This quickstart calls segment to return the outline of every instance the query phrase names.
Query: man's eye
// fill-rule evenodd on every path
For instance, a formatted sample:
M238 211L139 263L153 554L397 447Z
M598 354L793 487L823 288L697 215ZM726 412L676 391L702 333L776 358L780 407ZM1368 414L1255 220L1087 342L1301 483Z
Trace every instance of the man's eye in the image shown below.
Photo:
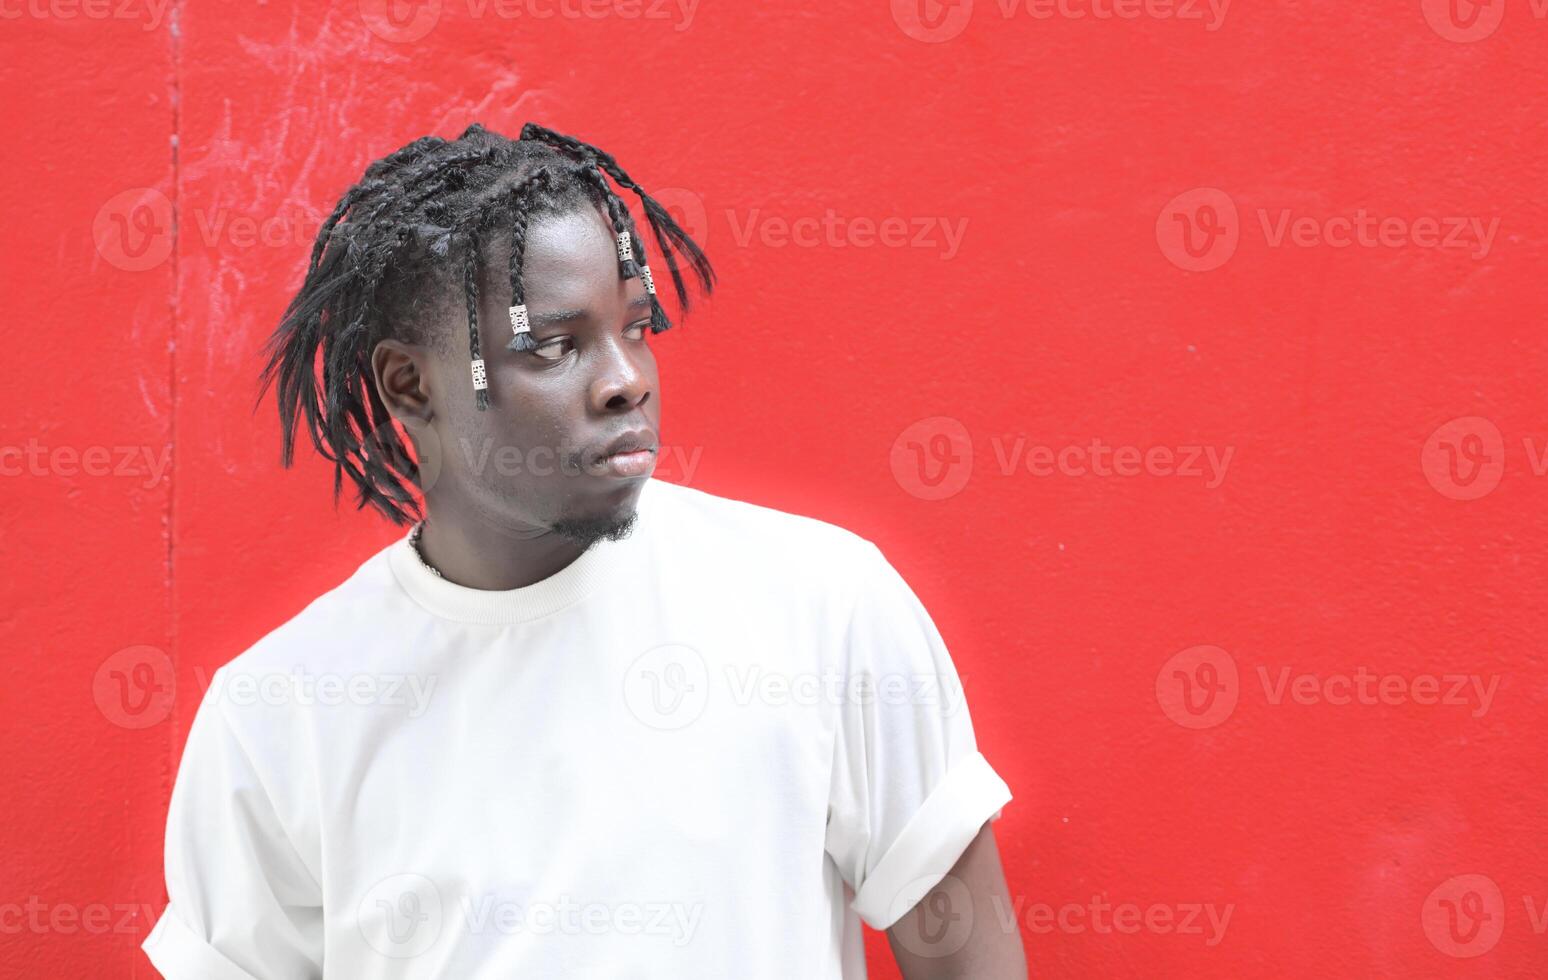
M625 328L626 334L631 334L636 339L642 339L649 327L651 321L645 320L631 325Z
M560 359L568 352L572 342L568 337L561 337L542 342L532 350L533 354L543 359L554 360Z

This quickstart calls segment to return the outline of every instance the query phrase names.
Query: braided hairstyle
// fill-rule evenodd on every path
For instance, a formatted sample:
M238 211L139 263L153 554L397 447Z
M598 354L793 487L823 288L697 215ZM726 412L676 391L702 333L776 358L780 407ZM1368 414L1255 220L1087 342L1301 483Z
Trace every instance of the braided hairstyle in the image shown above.
M370 164L359 183L347 190L318 232L304 281L266 344L259 399L275 385L282 430L282 465L292 465L298 428L303 417L317 452L334 464L334 496L337 503L346 475L358 490L357 508L374 507L400 527L424 516L410 486L419 486L419 464L409 453L375 387L371 352L387 337L448 350L449 339L435 331L437 301L459 284L466 304L473 395L478 410L487 410L489 398L478 323L479 269L495 233L509 241L511 350L531 350L521 272L528 228L533 216L591 206L602 208L616 238L621 278L641 277L651 301L651 331L658 334L672 326L659 300L633 217L608 180L636 195L669 269L680 306L686 312L690 304L680 259L685 259L705 293L712 292L716 276L700 246L606 153L580 140L528 122L514 141L475 122L456 140L425 136Z

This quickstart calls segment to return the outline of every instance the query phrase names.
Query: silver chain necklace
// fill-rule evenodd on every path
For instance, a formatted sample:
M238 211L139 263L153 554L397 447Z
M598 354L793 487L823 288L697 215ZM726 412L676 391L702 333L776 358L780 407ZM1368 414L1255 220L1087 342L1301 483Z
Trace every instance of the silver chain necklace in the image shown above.
M443 578L440 572L426 560L421 549L420 538L425 522L421 521L415 525L410 534L409 538L411 549L418 560L423 567L438 578Z

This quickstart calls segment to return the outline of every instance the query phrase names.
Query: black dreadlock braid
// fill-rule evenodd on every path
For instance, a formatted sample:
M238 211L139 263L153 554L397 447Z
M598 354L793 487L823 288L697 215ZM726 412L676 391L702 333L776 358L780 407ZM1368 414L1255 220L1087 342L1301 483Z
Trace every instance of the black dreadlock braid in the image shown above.
M620 275L624 280L641 276L646 286L651 306L651 333L658 333L670 328L671 324L657 298L641 241L635 232L633 221L628 209L612 190L602 172L594 166L587 166L582 175L593 185L605 203L616 242Z
M715 274L701 248L677 225L668 212L623 170L611 155L591 145L529 121L520 132L521 141L536 140L562 148L587 160L604 171L621 186L638 195L656 240L669 266L680 306L686 312L690 305L686 284L678 266L675 253L680 252L687 257L705 291L712 292Z
M625 234L633 259L619 264L622 277L643 276L651 296L653 333L671 326L657 300L633 217L606 180L635 192L671 271L683 311L690 303L675 252L686 258L706 293L713 292L714 273L698 244L604 152L579 140L529 122L514 141L475 122L454 141L427 135L370 164L357 184L348 189L320 228L303 282L266 345L259 399L274 385L282 427L281 464L292 466L298 428L303 424L319 454L334 464L335 501L347 476L358 491L357 508L370 505L401 526L421 519L418 461L409 452L376 388L370 356L381 339L394 338L445 349L448 338L436 329L460 264L476 407L484 411L490 402L478 321L478 274L487 252L482 234L497 227L509 230L512 339L505 347L522 352L535 346L525 327L525 295L520 278L530 219L586 206L601 207L616 236Z
M604 202L618 251L620 277L626 280L639 276L639 269L634 259L634 240L625 211L620 200L611 190L601 172L590 166L582 170L583 178L595 187L599 196Z
M530 351L537 346L530 333L525 302L525 293L521 277L531 203L535 196L551 189L554 178L550 170L543 168L535 171L512 191L514 212L511 231L509 254L509 275L512 295L510 313L513 338L506 347L515 351Z
M476 227L467 233L464 266L464 289L467 306L469 345L476 405L479 410L486 410L489 403L487 386L486 367L481 355L478 325L478 307L479 301L478 274L482 264Z

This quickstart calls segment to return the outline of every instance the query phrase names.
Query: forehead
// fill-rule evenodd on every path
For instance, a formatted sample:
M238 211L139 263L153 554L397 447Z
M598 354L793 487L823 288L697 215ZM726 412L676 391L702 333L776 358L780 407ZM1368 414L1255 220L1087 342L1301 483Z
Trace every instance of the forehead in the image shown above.
M549 213L536 217L529 223L523 256L522 279L529 301L535 305L583 306L600 295L615 296L623 285L619 277L615 240L610 226L595 207L586 206L559 213Z

